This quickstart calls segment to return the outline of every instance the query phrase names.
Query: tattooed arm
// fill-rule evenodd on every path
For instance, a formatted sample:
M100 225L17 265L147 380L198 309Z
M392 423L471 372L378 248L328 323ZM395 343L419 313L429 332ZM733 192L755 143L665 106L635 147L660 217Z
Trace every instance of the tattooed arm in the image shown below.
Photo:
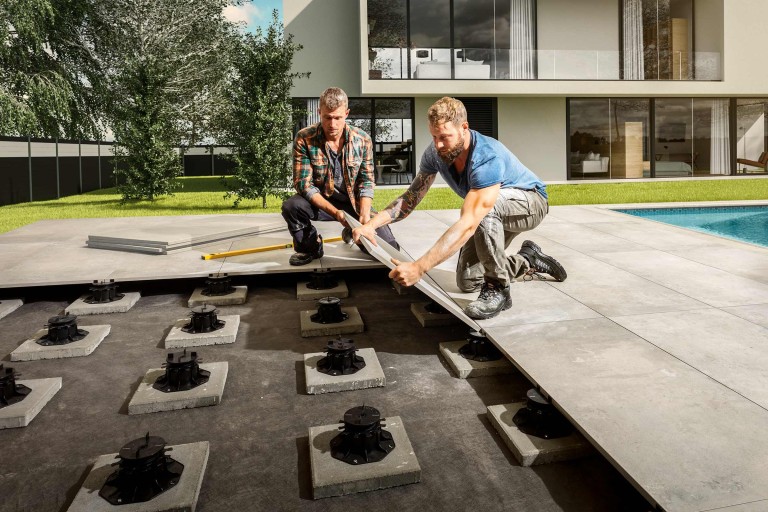
M400 262L396 260L391 260L396 266L388 276L403 286L411 286L420 280L425 273L444 261L461 248L464 244L475 232L479 224L493 207L498 196L501 185L497 184L492 186L480 189L472 189L465 198L459 220L451 226L425 254L413 262Z
M414 179L407 191L400 196L363 226L353 230L353 239L358 243L360 236L363 236L375 244L375 229L384 225L401 220L408 216L416 207L421 201L435 180L437 174L419 172Z

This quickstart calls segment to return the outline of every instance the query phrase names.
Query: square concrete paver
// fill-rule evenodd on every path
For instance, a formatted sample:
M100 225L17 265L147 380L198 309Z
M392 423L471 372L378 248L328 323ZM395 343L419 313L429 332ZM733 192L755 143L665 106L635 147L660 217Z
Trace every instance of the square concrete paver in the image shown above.
M195 510L209 454L209 443L206 441L170 446L169 455L184 466L180 480L175 486L147 502L128 504L114 506L100 496L99 491L108 478L117 468L113 465L116 461L117 453L99 456L94 463L93 467L69 508L68 512L192 512Z
M161 368L149 370L131 399L128 406L128 415L167 411L216 405L221 402L228 372L228 363L224 362L200 363L200 369L210 372L209 380L205 383L189 390L166 393L152 387L157 378L165 374L165 370Z
M357 350L357 355L364 359L366 366L354 374L333 376L317 371L317 362L326 357L326 353L318 353L304 354L304 365L307 394L318 394L362 389L376 387L382 387L386 385L386 379L374 349L369 347Z
M1 319L8 315L23 305L23 301L19 299L7 299L0 301L0 319Z
M30 393L21 401L5 407L0 408L0 429L23 427L28 425L61 388L62 384L62 378L47 378L43 379L17 380L16 385L23 385L31 389Z
M504 357L498 360L482 362L464 358L458 350L468 342L464 340L462 341L445 342L439 344L440 351L458 378L464 379L471 378L513 373L517 371L513 365Z
M352 465L331 457L330 442L339 432L339 423L309 428L310 459L313 491L313 498L316 499L381 489L420 482L421 469L399 415L385 419L383 428L391 433L396 446L385 458L376 463Z
M226 295L212 296L204 295L202 292L204 288L202 287L196 288L188 300L187 304L190 308L206 304L215 306L234 305L244 304L247 300L248 286L233 286L234 291Z
M565 437L554 439L546 439L533 436L521 432L513 421L514 415L521 409L525 408L525 402L488 406L487 415L489 419L519 463L523 466L537 465L570 460L595 453L589 443L576 431Z
M165 348L188 348L192 347L234 343L236 338L240 322L240 315L223 315L216 317L220 320L224 321L225 325L220 329L211 332L203 333L187 333L181 329L189 322L189 319L181 319L176 322L165 339Z
M85 295L75 301L65 309L65 313L79 316L100 314L117 313L123 313L128 311L137 303L140 298L140 292L126 292L121 299L107 303L90 304L84 301L90 295Z
M349 292L346 283L343 279L337 279L337 286L326 289L318 290L308 287L309 282L297 282L297 299L300 301L308 301L315 300L330 296L340 298L345 298L349 296Z
M300 311L300 331L302 337L324 336L342 334L360 333L364 331L364 324L357 307L341 307L342 312L347 314L348 318L342 322L325 324L313 322L310 317L318 312L316 311Z
M86 356L92 353L109 333L111 328L111 325L91 325L87 326L78 326L89 333L81 340L61 345L52 345L46 346L38 344L37 341L47 334L48 330L44 329L39 330L33 338L27 340L11 353L10 357L11 361L26 361L48 359L55 359Z
M423 327L434 327L454 325L463 325L463 322L447 311L440 313L434 313L427 310L426 306L431 303L427 302L419 302L415 303L411 303L411 311L422 326Z

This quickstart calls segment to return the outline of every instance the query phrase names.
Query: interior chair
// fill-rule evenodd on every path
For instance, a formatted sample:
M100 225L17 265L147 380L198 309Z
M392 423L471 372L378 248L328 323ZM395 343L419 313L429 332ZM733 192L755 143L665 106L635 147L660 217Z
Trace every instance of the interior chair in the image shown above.
M396 167L392 168L391 172L396 174L397 178L397 183L400 184L401 182L401 177L405 177L407 183L411 183L411 177L408 171L408 159L399 159L395 159L398 165Z
M759 160L755 161L747 159L737 159L737 164L747 165L760 168L764 170L768 171L768 150L761 153ZM747 169L742 169L745 171Z

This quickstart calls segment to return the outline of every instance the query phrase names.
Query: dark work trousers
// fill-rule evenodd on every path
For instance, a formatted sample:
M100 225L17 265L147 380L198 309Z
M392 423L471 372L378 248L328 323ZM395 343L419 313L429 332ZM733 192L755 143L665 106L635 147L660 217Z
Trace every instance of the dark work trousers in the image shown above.
M296 252L305 253L315 253L320 245L317 240L318 234L311 221L333 221L337 220L325 212L315 207L301 195L296 194L282 203L282 216L286 221L294 242L294 248ZM330 198L326 198L335 208L340 209L357 220L359 218L348 199L340 194L335 194ZM399 250L399 246L388 225L376 229L377 235L392 246Z

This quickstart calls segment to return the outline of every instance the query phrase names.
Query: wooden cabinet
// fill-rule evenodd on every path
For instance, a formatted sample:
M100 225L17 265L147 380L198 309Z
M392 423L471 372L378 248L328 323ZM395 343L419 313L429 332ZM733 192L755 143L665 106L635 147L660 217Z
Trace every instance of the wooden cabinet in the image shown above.
M611 172L610 174L612 178L643 178L643 122L624 122L624 138L611 144Z

